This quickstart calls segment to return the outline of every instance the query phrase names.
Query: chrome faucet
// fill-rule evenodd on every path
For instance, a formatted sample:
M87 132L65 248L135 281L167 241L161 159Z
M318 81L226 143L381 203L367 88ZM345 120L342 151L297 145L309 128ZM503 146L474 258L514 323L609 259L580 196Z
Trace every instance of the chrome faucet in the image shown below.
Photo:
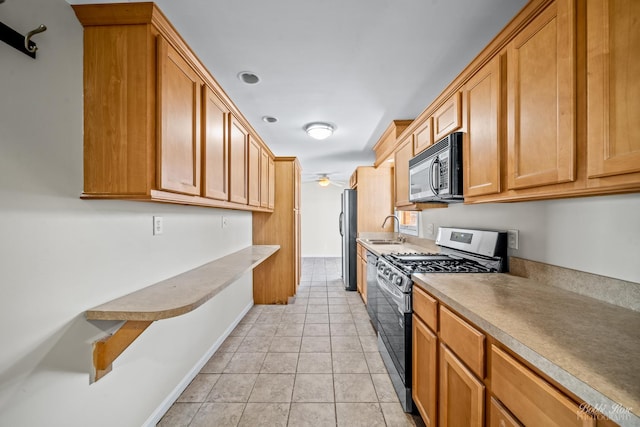
M389 218L394 218L398 227L398 231L396 232L399 232L399 218L395 215L388 215L384 220L381 226L381 228L384 228L386 223Z

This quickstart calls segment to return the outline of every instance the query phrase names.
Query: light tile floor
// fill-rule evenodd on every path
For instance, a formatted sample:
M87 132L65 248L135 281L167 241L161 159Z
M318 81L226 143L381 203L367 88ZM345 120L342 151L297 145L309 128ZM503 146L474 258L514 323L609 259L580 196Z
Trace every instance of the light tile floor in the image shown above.
M408 426L423 425L419 417L413 417L403 412L377 348L377 340L366 310L358 293L345 291L341 279L340 258L303 258L301 284L294 304L285 305L255 305L247 314L165 415L158 425L164 427L191 426L349 426Z

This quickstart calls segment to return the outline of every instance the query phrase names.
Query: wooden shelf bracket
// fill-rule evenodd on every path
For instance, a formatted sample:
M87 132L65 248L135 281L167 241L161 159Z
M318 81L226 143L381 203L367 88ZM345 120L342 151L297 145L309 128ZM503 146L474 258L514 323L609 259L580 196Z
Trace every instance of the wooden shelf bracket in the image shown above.
M113 361L145 330L149 327L152 321L126 321L115 333L93 343L93 371L91 377L91 383L96 382L111 371Z

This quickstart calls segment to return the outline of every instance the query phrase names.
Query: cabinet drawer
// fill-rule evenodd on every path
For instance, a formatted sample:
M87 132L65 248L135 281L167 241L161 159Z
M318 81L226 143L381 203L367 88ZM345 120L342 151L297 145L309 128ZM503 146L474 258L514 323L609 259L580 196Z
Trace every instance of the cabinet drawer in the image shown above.
M489 416L489 427L523 427L521 423L510 414L498 401L491 397L490 403Z
M479 378L484 378L485 344L485 336L480 332L445 307L440 306L440 337Z
M586 418L586 414L571 400L519 362L503 351L492 345L491 350L491 364L490 371L492 392L524 425L568 427L573 426L591 427L595 426L595 419Z
M416 315L420 317L429 328L433 331L437 331L437 300L431 297L417 286L413 285L413 310Z

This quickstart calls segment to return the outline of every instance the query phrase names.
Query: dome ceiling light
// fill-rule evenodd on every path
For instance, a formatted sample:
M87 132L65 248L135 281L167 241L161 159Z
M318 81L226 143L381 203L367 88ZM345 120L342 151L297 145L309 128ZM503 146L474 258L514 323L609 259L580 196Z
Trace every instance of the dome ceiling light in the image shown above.
M239 73L238 73L237 77L243 82L251 85L256 84L260 82L260 77L256 74L252 72L248 71L243 71Z
M318 179L318 184L323 187L327 187L330 183L330 178L329 180L328 176L324 175Z
M323 140L329 137L334 133L335 127L329 123L321 122L315 122L304 125L304 129L309 136L315 139L319 140Z

